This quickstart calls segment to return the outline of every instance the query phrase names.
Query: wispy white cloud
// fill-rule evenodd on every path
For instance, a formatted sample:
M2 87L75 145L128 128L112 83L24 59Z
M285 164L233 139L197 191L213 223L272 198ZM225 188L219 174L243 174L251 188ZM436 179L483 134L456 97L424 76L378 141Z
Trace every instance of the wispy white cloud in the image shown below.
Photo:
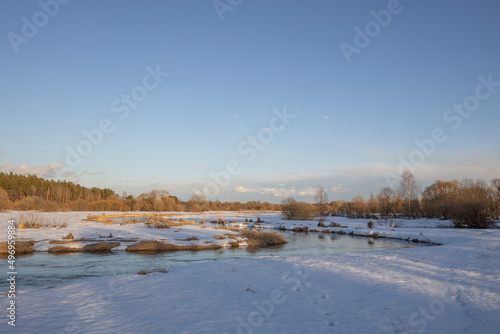
M0 169L6 172L11 172L22 175L36 175L43 178L54 178L60 176L73 177L77 176L71 171L63 171L64 168L66 168L66 164L63 162L58 162L54 163L50 163L45 165L32 166L25 164L17 165L13 166L9 163L7 163L0 165Z
M240 193L252 193L266 195L272 195L276 197L302 196L309 196L315 194L316 189L309 187L300 187L302 188L292 187L288 188L282 187L264 187L250 188L239 186L233 190Z
M342 183L341 183L336 186L331 187L330 190L333 193L343 193L351 191L351 188L348 188L344 187Z
M72 170L67 168L67 165L63 162L56 162L43 165L38 165L34 166L26 164L12 165L9 163L0 164L0 171L10 173L10 172L22 175L36 175L36 176L48 179L61 179L66 180L70 182L76 183L80 182L82 176L104 175L107 172L94 172L87 170L82 171L81 173L77 174Z
M104 172L92 172L87 170L83 170L85 171L82 171L81 176L86 175L94 176L95 175L104 175L108 173Z
M254 189L248 188L242 186L238 186L235 190L237 192L242 193L257 192Z

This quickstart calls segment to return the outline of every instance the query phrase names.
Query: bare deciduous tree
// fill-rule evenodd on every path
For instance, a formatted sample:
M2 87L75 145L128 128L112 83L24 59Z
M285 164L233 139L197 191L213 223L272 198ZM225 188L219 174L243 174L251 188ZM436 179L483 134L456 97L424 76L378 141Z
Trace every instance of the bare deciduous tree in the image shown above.
M378 195L377 194L377 199L379 203L380 210L380 214L383 216L387 216L391 214L395 213L396 206L395 202L396 198L396 193L393 189L389 187L384 187L386 188L381 189Z
M325 216L326 214L326 208L328 201L328 195L326 189L322 186L321 186L316 190L315 197L315 202L318 207L320 216Z
M400 196L405 202L405 206L407 210L407 215L412 215L412 210L411 206L413 201L418 199L418 187L416 183L414 175L408 170L405 170L401 175L402 178L400 184L399 192Z

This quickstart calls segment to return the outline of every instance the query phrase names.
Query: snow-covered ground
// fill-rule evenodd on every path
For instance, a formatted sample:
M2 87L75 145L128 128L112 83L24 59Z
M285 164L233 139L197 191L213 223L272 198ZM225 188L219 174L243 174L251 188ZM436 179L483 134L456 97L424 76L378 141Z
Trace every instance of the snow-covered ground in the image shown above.
M107 215L126 214L122 212L58 212L54 213L36 213L42 217L47 217L46 221L52 224L68 224L65 228L17 229L17 238L23 240L33 240L37 241L34 246L35 251L47 251L50 247L59 246L55 244L50 244L49 241L60 241L71 232L75 239L84 239L85 241L63 245L67 247L80 248L86 245L98 242L119 241L118 239L128 240L112 250L115 251L125 250L127 246L142 240L160 240L165 242L183 245L197 244L206 246L208 242L226 247L234 240L227 238L218 240L213 238L217 235L230 234L238 234L231 231L212 228L203 228L193 225L185 225L168 229L149 228L144 223L123 225L117 224L107 224L84 220L90 215ZM0 213L1 226L6 226L9 219L15 219L18 223L22 214L16 212ZM167 217L177 220L183 217L176 213L164 213ZM7 241L7 233L2 233L0 237L0 242ZM195 236L200 240L186 241L180 240ZM137 212L131 212L127 214L138 214ZM247 243L241 241L242 247Z
M49 289L30 287L17 292L16 328L7 325L8 298L3 293L0 297L5 316L0 326L0 333L294 333L498 333L500 326L500 230L459 230L447 228L448 223L436 220L397 220L390 222L373 220L375 226L369 230L367 220L330 217L325 222L325 226L333 221L347 228L318 228L318 222L282 221L277 213L231 213L184 214L184 218L236 220L240 222L258 217L265 221L260 228L292 228L306 225L311 229L352 232L357 235L375 234L386 237L418 240L442 244L441 246L409 248L370 252L332 255L252 258L218 261L168 269L169 273L154 273L147 275L119 275L76 281ZM202 241L210 239L221 230L201 229L186 225L181 232L147 228L137 225L109 225L79 221L89 213L56 213L57 219L69 223L67 228L48 230L18 230L18 236L28 239L59 239L71 231L76 238L111 234L115 237L163 238L169 241L195 235ZM7 222L15 213L0 213L1 242L6 240Z

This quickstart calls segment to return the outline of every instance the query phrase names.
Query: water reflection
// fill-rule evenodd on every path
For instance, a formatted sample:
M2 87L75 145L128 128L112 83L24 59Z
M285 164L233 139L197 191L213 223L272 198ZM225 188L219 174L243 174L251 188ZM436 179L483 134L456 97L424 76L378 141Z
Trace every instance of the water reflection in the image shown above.
M300 233L288 231L278 231L287 237L288 244L268 248L254 249L225 249L198 251L179 251L166 253L146 254L127 253L123 251L104 254L72 253L55 255L44 252L40 252L18 257L16 262L18 271L18 288L29 286L50 286L77 279L113 275L117 273L136 273L145 269L163 268L168 269L172 267L202 262L215 261L221 259L241 258L257 256L286 255L313 255L369 251L424 246L424 244L412 244L405 241L367 238L333 234L317 233ZM0 286L3 290L7 286L7 282L0 282Z

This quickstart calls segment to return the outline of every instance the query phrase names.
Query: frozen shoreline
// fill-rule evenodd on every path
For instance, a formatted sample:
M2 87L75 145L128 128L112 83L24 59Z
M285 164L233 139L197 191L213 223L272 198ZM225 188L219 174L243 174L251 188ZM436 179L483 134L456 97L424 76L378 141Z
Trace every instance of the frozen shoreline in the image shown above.
M403 228L376 225L372 230L367 228L367 220L330 217L325 222L333 221L347 227L343 230L357 234L375 233L393 238L408 238L443 244L442 246L331 255L253 258L218 261L168 269L170 273L157 273L146 275L119 275L72 282L49 289L27 288L17 293L17 329L7 325L7 317L0 326L1 332L96 333L157 332L176 333L314 333L497 333L500 323L500 230L463 230L435 228L444 222L423 220L403 221ZM244 214L232 212L223 213L185 214L184 219L192 217L207 219L220 216L224 219L243 221L247 218L260 218L267 222L260 227L267 228L303 226L317 227L317 222L282 221L277 213ZM78 237L73 230L84 213L59 213L61 219L69 221L68 228ZM0 213L2 223L9 218L9 213ZM68 234L66 229L50 230L62 235ZM6 306L9 300L2 294L2 305ZM98 228L108 229L109 225Z

